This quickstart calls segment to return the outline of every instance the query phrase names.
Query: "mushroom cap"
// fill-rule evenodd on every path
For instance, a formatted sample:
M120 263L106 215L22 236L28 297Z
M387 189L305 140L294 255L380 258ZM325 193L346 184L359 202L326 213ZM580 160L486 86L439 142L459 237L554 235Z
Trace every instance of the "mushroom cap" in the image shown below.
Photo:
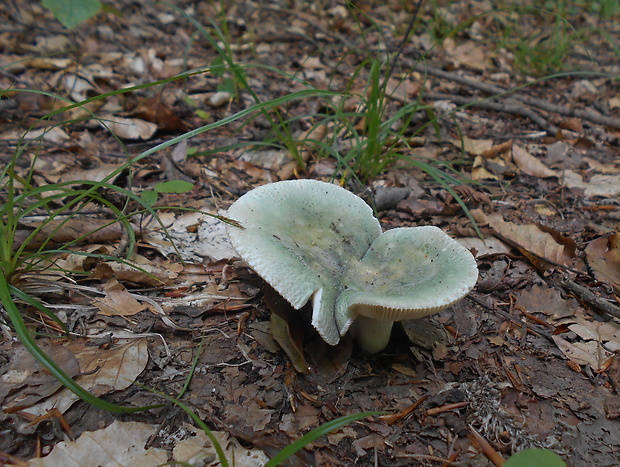
M228 216L241 224L243 229L227 224L229 236L236 251L257 273L298 310L311 298L313 306L312 324L328 344L336 345L358 315L389 321L418 318L444 309L468 293L476 283L478 273L475 260L469 251L436 227L397 228L382 234L380 225L369 206L360 198L339 186L314 180L292 180L263 185L243 195L228 209Z
M344 271L350 268L349 263L358 262L365 255L373 241L381 234L381 228L370 207L359 197L339 186L314 180L295 180L272 183L258 187L239 198L229 209L227 215L241 224L245 229L227 225L230 240L239 255L269 284L298 310L313 296L313 324L326 342L335 345L350 325L353 318L348 316L335 317L333 304L340 294L340 279Z
M364 280L369 286L364 290L341 295L339 306L347 307L349 313L379 320L395 321L420 318L445 309L468 294L476 284L478 273L476 262L472 254L465 248L438 228L432 225L412 228L397 228L387 231L377 238L361 261L361 269L355 274L368 276L355 278L353 282Z

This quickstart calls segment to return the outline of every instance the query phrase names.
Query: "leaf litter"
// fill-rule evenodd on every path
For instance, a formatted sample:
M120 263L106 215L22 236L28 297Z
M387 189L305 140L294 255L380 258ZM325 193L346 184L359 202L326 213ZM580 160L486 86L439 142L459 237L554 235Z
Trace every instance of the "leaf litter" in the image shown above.
M368 410L389 410L393 423L375 417L342 428L314 442L290 461L290 465L412 464L449 465L449 458L479 466L489 462L470 440L469 425L506 457L518 447L552 447L572 464L610 465L617 460L620 376L618 319L561 285L563 280L580 284L617 309L620 161L617 98L611 81L597 77L537 83L530 92L551 96L574 108L588 107L597 94L598 121L564 115L559 107L545 109L547 121L541 121L522 109L530 90L518 95L517 103L495 99L495 107L456 108L490 82L511 88L519 85L508 51L485 46L479 39L510 19L502 16L495 25L483 15L473 21L470 34L455 34L429 53L431 62L422 75L418 63L401 86L393 77L388 83L393 111L425 88L435 112L451 115L417 141L413 155L458 165L462 175L482 183L459 191L478 220L484 239L476 237L451 194L417 169L402 167L381 175L378 187L410 189L403 199L379 205L383 228L432 224L448 230L476 254L482 276L472 297L433 317L398 328L386 352L371 358L361 355L348 338L332 349L314 334L305 309L293 320L283 312L274 334L261 280L235 258L220 223L199 213L160 211L165 230L146 216L133 218L132 226L139 237L138 253L126 264L83 256L84 251L110 253L124 234L117 222L89 237L81 236L115 220L106 210L92 204L89 216L45 227L60 243L82 237L82 244L53 258L58 270L24 276L24 286L56 310L74 338L39 341L64 369L86 388L115 402L137 406L161 402L133 382L177 395L183 388L201 339L205 345L183 401L199 413L239 462L246 456L259 463L311 429L338 416ZM217 463L203 434L187 424L184 416L165 408L121 421L85 405L42 370L22 346L10 342L10 330L2 325L4 340L0 349L1 451L23 459L51 453L31 465L58 465L85 455L104 466L113 461L123 465L153 465L173 460ZM195 43L185 58L181 52L193 31L187 24L152 5L117 18L107 12L75 33L82 55L65 54L68 34L37 30L39 40L17 42L6 29L1 33L2 90L15 86L52 90L74 99L171 76L211 62L215 55L206 43ZM149 92L113 96L89 108L102 122L77 107L71 115L76 121L48 131L33 128L26 137L41 140L34 178L39 184L63 180L99 180L125 160L124 148L134 155L184 131L241 111L245 104L230 93L214 102L222 77L205 74ZM268 135L268 124L259 117L235 132L222 128L194 137L171 154L156 154L135 166L130 183L137 194L174 178L194 183L191 193L159 193L158 203L218 213L252 187L288 177L340 178L339 165L316 156L319 147L335 135L331 125L312 126L301 117L294 128L306 172L286 149L251 151L234 145ZM300 11L236 1L225 12L236 60L257 60L301 76L318 87L344 83L331 69L336 57L352 76L358 59L344 50L359 39L357 26L343 6ZM41 114L58 105L46 96L12 92L2 115L2 161L9 160L14 144ZM266 71L249 73L262 98L278 97L291 83ZM402 5L359 6L387 27L408 21ZM448 22L463 20L487 10L486 2L475 2L467 9L455 4L438 10ZM53 419L27 424L54 408L63 414L78 440L65 442ZM45 9L1 9L2 15L55 24ZM323 104L302 102L285 110L293 115L310 115ZM412 51L428 50L433 38L424 30L412 39ZM591 48L601 70L615 72L602 47ZM196 16L218 18L217 5L190 6ZM37 314L31 325L41 331L58 330L49 318ZM26 237L43 219L34 217L21 226ZM111 126L126 143L123 149L101 126ZM575 54L564 57L576 67L592 65ZM429 23L437 12L425 5L420 15ZM460 71L440 77L432 66ZM339 152L352 144L341 134ZM58 56L32 58L53 49ZM478 76L474 86L462 76ZM118 48L120 36L130 48ZM361 79L352 89L365 89Z

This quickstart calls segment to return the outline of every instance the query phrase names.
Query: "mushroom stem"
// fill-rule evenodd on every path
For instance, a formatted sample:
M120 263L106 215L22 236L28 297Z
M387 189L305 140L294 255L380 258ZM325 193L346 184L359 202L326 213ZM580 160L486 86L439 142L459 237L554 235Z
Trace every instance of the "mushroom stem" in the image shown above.
M379 320L359 315L353 323L352 331L357 342L364 351L369 354L375 354L381 352L388 344L390 339L393 321L385 320Z

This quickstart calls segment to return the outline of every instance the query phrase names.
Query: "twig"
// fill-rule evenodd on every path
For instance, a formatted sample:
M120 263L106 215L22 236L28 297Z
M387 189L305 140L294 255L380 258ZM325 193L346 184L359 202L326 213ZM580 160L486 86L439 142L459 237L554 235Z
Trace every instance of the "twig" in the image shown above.
M427 399L427 396L423 396L420 398L404 410L395 414L383 415L379 417L381 420L389 425L393 424L409 415L420 405Z
M471 300L492 312L500 315L514 324L526 330L526 331L543 337L553 344L556 345L550 332L544 329L533 329L525 324L509 313L492 304L487 303L486 301L477 296L476 292L471 292L466 298Z
M563 280L559 283L564 289L576 295L579 300L588 304L596 309L614 317L620 319L620 307L618 307L596 294L587 288L580 285L570 280Z
M483 437L470 425L468 425L471 434L471 438L480 446L484 453L491 462L497 467L501 466L505 463L505 459L495 450L487 440Z
M475 107L483 109L523 116L530 119L551 136L556 136L559 129L532 110L512 100L508 100L503 103L494 101L487 99L480 100L479 98L473 98L449 94L425 92L423 97L436 100L449 100L459 105Z
M387 73L385 74L386 80L391 76L394 69L397 61L402 55L404 48L408 42L415 22L418 16L419 12L424 0L418 0L412 13L406 30L403 36L400 44L395 54L390 61Z
M511 98L533 107L549 112L555 113L567 117L571 117L580 118L598 124L616 129L620 129L620 119L603 115L590 109L574 109L545 101L531 96L520 94L516 94L517 90L508 90L496 85L482 82L469 77L446 71L433 67L425 63L417 61L416 62L410 61L409 64L416 71L434 76L443 79L459 83L484 92L499 97L510 95Z

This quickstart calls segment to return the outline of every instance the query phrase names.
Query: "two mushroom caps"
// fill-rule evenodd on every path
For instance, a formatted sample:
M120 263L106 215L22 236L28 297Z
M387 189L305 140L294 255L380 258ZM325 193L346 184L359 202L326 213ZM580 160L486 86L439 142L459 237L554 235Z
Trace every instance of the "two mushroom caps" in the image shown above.
M240 197L228 210L228 216L243 227L227 226L229 237L238 254L267 282L297 310L312 300L312 323L325 342L335 346L350 328L362 348L369 353L381 352L388 343L394 321L419 318L442 310L466 295L475 285L478 275L475 259L469 251L438 228L431 226L392 229L383 233L378 220L373 215L372 209L359 197L339 186L314 180L280 181L259 187Z

